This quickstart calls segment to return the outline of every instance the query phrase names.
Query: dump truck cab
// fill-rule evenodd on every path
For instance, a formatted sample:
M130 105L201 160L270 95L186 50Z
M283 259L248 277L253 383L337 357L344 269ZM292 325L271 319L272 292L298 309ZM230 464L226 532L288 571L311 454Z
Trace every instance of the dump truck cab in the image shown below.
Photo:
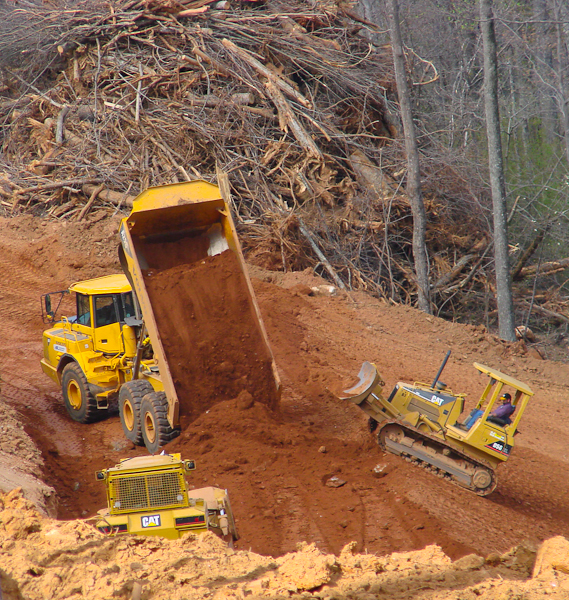
M230 544L239 539L227 491L220 488L211 487L196 489L189 489L185 476L196 468L194 460L182 460L181 455L176 453L122 459L119 464L96 473L96 479L106 485L107 508L100 510L96 519L96 526L99 531L111 535L123 534L154 535L176 540L188 532L199 533L210 530Z
M130 322L129 326L136 325L140 326L140 320L136 320L135 308L133 294L127 279L124 275L113 275L75 284L70 287L70 292L76 294L76 301L77 311L75 319L76 330L92 336L93 342L93 349L107 354L125 353L125 341L123 335L123 327Z
M56 314L52 308L54 304L53 296L69 293L75 296L76 315L64 317L52 328L43 332L44 357L41 361L43 371L55 381L60 384L62 370L66 364L65 355L71 360L77 360L83 369L93 353L101 353L111 355L123 354L133 350L128 346L132 339L131 333L127 328L124 333L122 328L140 325L140 320L136 319L132 290L126 276L118 274L98 278L73 284L68 290L44 295L44 309L49 321L53 322L56 318ZM74 351L71 355L68 350L73 347Z
M139 346L144 343L144 332L133 292L125 274L115 274L75 283L67 290L45 294L42 298L42 312L45 320L53 326L43 332L43 356L41 366L44 373L61 386L67 411L74 420L85 423L94 421L107 411L111 402L117 399L121 386L133 379L135 357ZM138 377L145 381L145 392L162 389L159 373L151 354L147 351L147 358L139 363ZM70 293L76 314L58 319L57 313L63 298Z

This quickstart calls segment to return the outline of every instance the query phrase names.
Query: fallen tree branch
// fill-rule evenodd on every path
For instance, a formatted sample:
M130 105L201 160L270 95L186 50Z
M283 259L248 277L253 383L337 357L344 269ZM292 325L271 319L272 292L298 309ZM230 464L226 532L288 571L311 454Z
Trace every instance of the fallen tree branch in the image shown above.
M269 79L265 84L268 93L278 111L280 128L286 132L289 126L298 142L306 149L308 153L322 160L321 152L308 133L295 117L283 94L277 88Z
M525 251L521 255L513 268L511 272L512 280L517 280L521 278L520 273L525 265L535 252L542 242L552 225L552 223L548 223L545 227L541 229Z
M88 201L81 211L77 217L77 220L80 221L84 218L90 209L100 192L105 188L104 184L101 184L95 188L92 193Z
M536 265L524 268L519 272L518 279L523 279L527 277L535 276L539 268L539 276L549 275L569 268L569 257L555 261L544 263L539 267Z
M344 290L345 286L328 260L321 251L314 240L311 234L305 226L302 220L297 216L299 223L299 228L301 232L307 240L317 256L338 286L340 288Z
M70 179L62 181L43 184L26 188L19 189L15 191L15 195L22 195L34 192L38 192L47 191L64 187L69 186L83 185L87 184L100 183L100 178L82 178L78 179Z
M438 289L448 284L456 278L465 267L475 256L474 254L469 254L464 256L444 275L432 286L432 291L438 291Z
M283 92L299 102L307 108L312 108L312 104L301 94L291 86L276 75L246 51L240 48L228 39L223 39L222 44L229 50L246 62L265 77L276 86L280 88Z
M520 304L523 308L530 309L546 317L548 317L556 321L564 323L569 323L569 318L564 315L560 313L549 310L535 304L532 306L527 302L521 302Z
M125 193L122 193L107 189L103 189L96 195L102 200L118 205L124 203L127 207L132 207L135 196L132 196ZM85 184L82 189L83 193L89 197L98 188L95 185Z
M57 189L70 186L81 186L85 184L100 183L100 178L83 178L81 179L73 179L57 182L48 183L20 189L14 191L14 199L12 205L12 212L15 210L24 195L31 193L35 193Z
M474 276L482 264L487 254L493 245L492 241L486 248L480 258L473 266L469 273L459 284L449 287L442 291L446 293L454 292L454 291L462 289L474 278Z

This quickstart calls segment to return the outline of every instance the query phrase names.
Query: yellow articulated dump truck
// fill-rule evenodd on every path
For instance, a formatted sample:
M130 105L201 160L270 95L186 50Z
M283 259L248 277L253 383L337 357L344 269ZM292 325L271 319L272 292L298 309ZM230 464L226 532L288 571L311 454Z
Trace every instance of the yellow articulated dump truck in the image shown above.
M43 295L43 319L52 325L43 335L42 370L61 387L66 408L71 418L83 424L99 420L117 405L125 435L136 445L144 445L154 454L180 432L181 427L217 402L237 397L243 389L270 407L276 407L280 392L279 379L228 206L216 185L197 179L190 182L149 188L134 199L131 213L121 221L119 231L119 254L123 273L75 283L67 290ZM75 298L68 309L74 312L73 316L59 318L58 313L69 299L68 292Z
M514 436L533 392L526 384L495 369L476 363L474 367L489 378L477 404L466 418L460 417L464 409L465 395L453 393L439 378L449 356L450 350L432 384L399 382L387 397L382 394L383 381L372 363L364 362L355 385L340 393L340 398L354 403L368 415L370 431L376 435L378 443L384 450L400 456L440 477L483 496L490 494L497 487L496 467L508 459L514 446Z
M227 491L219 488L209 487L191 490L184 476L195 468L194 460L182 460L178 453L123 459L118 465L96 473L97 480L105 483L107 495L107 508L100 510L95 520L95 525L100 532L112 535L122 534L155 535L171 539L177 539L187 532L198 533L210 530L231 545L239 538Z

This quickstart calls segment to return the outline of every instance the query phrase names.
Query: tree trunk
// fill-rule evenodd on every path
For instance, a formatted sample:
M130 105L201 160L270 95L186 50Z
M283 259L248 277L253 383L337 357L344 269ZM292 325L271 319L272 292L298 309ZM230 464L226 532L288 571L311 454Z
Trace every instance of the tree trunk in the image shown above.
M492 0L479 0L480 18L483 41L484 67L484 91L490 179L493 203L494 239L494 247L499 333L500 338L509 341L515 341L515 327L510 275L507 227L506 195L505 190L502 147L500 133L500 122L498 100L498 83L496 42L494 26Z
M561 5L555 2L553 7L556 33L557 70L558 88L557 98L561 115L566 156L569 164L569 109L565 77L565 71L568 63L564 32L564 23L562 22Z
M553 53L555 45L552 43L551 36L552 19L548 0L532 0L531 5L532 11L531 16L535 25L534 52L537 58L537 64L541 64L546 67L545 71L548 75L545 80L557 87L551 80L551 72L555 71ZM540 109L541 121L544 132L544 140L553 146L557 137L558 121L558 106L556 95L551 93L550 85L544 86L538 77L536 84L541 93L536 94Z
M413 252L418 294L418 308L427 313L431 314L430 292L429 285L429 265L426 244L426 213L421 190L419 155L411 106L410 92L406 77L405 64L399 21L399 11L398 0L389 0L388 4L389 8L390 32L397 88L403 126L407 159L407 192L411 207L413 218Z

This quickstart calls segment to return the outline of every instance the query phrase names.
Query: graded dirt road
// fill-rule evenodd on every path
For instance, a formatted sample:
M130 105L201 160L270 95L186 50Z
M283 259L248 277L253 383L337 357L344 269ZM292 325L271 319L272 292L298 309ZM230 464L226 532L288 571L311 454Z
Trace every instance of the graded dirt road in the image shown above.
M534 544L558 534L569 536L569 424L565 418L569 365L531 357L520 344L504 345L480 328L449 323L403 306L394 306L361 293L331 297L310 295L311 287L323 283L311 273L272 273L252 266L251 275L283 385L280 411L270 411L260 399L241 397L212 406L183 428L182 435L166 447L198 462L191 482L197 487L212 485L228 488L241 537L236 547L276 557L296 549L297 542L314 542L323 552L338 553L347 542L356 541L357 550L381 554L419 549L436 543L453 559L474 552L483 555L504 551L521 542ZM146 453L125 441L117 414L93 425L80 425L67 418L59 390L40 370L42 324L40 294L65 288L74 281L120 271L116 256L118 216L109 217L100 211L84 224L46 222L30 217L0 220L3 234L0 240L0 373L3 379L2 400L13 409L43 457L42 478L56 490L55 509L60 520L89 517L105 504L104 489L94 479L94 471L116 463L123 457ZM452 390L466 392L468 411L486 382L471 365L475 361L495 367L529 384L536 393L522 421L512 458L498 469L498 487L484 499L436 478L391 455L384 455L368 433L366 417L357 407L337 400L332 391L354 380L363 360L375 362L389 389L398 381L431 381L448 349L453 351L442 378ZM17 464L33 455L33 447L25 441L11 447L12 435L0 427L0 448ZM377 464L386 465L384 478L374 478L373 469Z

